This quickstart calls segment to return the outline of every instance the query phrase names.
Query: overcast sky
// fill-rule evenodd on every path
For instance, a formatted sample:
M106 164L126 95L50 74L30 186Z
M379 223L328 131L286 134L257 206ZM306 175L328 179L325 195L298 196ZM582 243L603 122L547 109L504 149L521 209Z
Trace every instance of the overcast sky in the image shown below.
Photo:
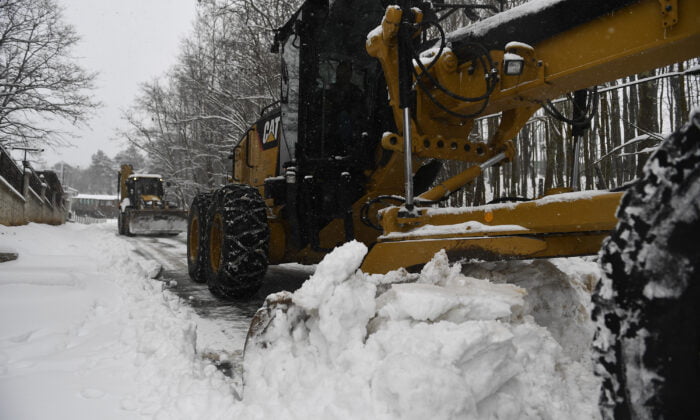
M176 63L180 42L190 33L196 13L197 0L57 0L64 8L64 18L67 23L73 24L82 39L73 51L87 71L97 71L95 98L103 104L103 108L97 109L88 129L67 127L81 138L70 140L77 147L54 150L48 149L42 155L49 165L62 161L83 168L89 165L93 154L100 148L111 157L125 148L124 141L116 138L115 129L125 126L120 117L122 110L130 106L138 91L139 84L162 75Z

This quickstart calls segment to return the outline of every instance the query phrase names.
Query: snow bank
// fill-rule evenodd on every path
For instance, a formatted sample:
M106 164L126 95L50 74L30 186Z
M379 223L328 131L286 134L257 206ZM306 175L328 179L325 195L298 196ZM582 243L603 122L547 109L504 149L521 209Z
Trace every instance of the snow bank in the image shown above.
M212 365L203 361L195 352L196 330L192 312L173 295L162 291L162 283L149 279L156 266L136 257L129 243L116 236L116 225L109 223L100 225L67 224L63 226L31 225L18 227L0 226L0 247L14 249L20 255L17 260L0 264L0 419L122 419L145 418L166 419L229 418L236 404L235 393L227 379Z
M598 383L582 350L576 355L567 354L548 329L536 323L536 316L544 318L561 338L566 338L565 332L556 330L572 320L588 326L588 320L574 316L548 321L541 307L542 301L527 301L524 289L511 284L499 284L463 274L460 264L450 266L444 253L440 253L417 275L399 271L384 275L367 275L357 270L367 249L356 241L337 249L326 257L310 280L295 294L284 293L268 298L268 308L259 313L264 321L246 351L245 370L246 386L244 400L248 408L257 407L259 412L284 418L467 419L579 418L597 418ZM591 265L578 260L586 269L566 268L559 270L556 263L548 263L552 271L561 274L555 281L566 279L583 286ZM571 295L554 299L553 305L563 304ZM578 312L582 304L566 303Z
M525 419L597 419L598 383L587 360L591 331L587 315L587 292L598 274L594 264L582 259L451 265L441 252L417 275L400 270L384 275L368 275L357 270L368 249L355 241L330 253L307 282L296 293L282 292L268 297L269 307L260 311L258 335L252 338L245 356L245 388L242 400L238 398L238 378L227 379L198 353L211 343L198 343L196 324L203 322L160 283L149 278L158 268L134 254L131 243L116 235L114 223L97 225L29 226L0 228L0 248L17 251L20 259L0 265L0 418L152 419ZM230 343L230 353L240 350L240 343Z

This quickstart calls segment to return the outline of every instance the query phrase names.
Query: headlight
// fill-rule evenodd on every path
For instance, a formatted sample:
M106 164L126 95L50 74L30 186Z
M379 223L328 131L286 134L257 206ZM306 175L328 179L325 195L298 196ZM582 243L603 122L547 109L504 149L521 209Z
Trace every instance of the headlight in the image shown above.
M506 75L513 76L522 74L524 66L524 59L520 56L516 54L510 53L504 53L504 72Z

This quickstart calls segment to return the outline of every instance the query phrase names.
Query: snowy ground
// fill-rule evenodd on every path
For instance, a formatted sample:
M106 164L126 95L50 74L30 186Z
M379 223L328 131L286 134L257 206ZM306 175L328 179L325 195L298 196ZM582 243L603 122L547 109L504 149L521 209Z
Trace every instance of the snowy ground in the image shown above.
M56 227L36 224L20 227L0 227L0 248L14 248L19 255L18 260L0 264L0 419L132 419L141 417L171 419L224 418L236 408L234 383L196 354L197 347L206 347L206 341L197 343L196 324L198 320L194 313L173 294L162 292L163 283L148 279L155 267L133 253L129 243L115 235L116 227L109 223L98 225L69 224ZM242 347L241 341L231 346Z
M202 319L183 301L150 277L157 267L133 252L133 244L116 235L112 224L48 226L33 224L21 227L0 227L0 251L16 250L20 258L0 265L0 419L228 419L233 418L332 419L565 418L584 419L597 418L598 381L591 373L589 349L593 329L588 318L588 291L599 274L595 263L581 259L533 261L452 266L440 255L418 275L396 272L383 276L371 276L355 271L366 251L362 244L352 243L337 250L319 265L315 274L296 293L287 295L293 304L271 310L275 316L246 357L245 390L239 377L227 378L203 355L227 342L231 352L242 350L244 337L222 336L214 321Z

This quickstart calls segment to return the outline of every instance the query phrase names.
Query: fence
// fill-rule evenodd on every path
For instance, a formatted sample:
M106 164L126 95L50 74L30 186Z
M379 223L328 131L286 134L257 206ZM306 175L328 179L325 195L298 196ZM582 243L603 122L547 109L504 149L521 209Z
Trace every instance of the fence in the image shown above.
M83 216L73 215L70 220L70 221L83 224L93 224L104 223L108 221L108 220L112 220L114 219L96 218L87 216Z
M13 188L18 192L22 192L23 176L23 171L18 167L5 150L0 147L0 176Z
M37 173L36 173L32 170L33 171L28 171L29 173L29 186L38 194L40 194L42 190L43 186L43 182L42 181L39 177Z
M32 222L54 224L63 224L66 218L65 195L59 179L53 171L36 172L29 166L20 168L5 149L0 145L0 224L7 225L20 225Z

